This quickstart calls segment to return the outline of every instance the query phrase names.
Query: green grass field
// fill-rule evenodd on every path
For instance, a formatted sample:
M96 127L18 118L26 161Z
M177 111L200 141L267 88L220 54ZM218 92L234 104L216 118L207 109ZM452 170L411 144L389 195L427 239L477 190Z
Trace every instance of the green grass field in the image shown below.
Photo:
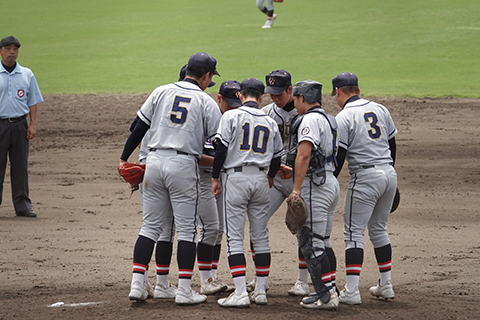
M213 78L219 83L224 80L254 77L264 80L265 75L275 69L285 69L291 73L294 81L313 79L323 83L325 93L330 91L332 78L340 72L349 71L358 74L362 94L373 96L450 97L479 97L480 65L480 1L476 0L415 0L392 1L370 0L359 1L307 0L286 0L282 3L275 3L275 12L278 16L272 29L261 29L266 17L256 8L254 0L180 0L176 1L148 0L17 0L3 3L0 24L0 37L15 35L22 44L18 61L34 71L43 94L102 93L148 93L159 85L177 80L180 68L194 52L204 51L216 57L221 78ZM211 92L218 90L218 86L207 90Z

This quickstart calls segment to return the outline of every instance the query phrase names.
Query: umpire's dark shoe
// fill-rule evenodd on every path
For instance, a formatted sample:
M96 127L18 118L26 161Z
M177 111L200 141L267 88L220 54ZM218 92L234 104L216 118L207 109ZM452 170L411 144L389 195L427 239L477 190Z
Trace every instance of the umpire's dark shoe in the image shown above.
M31 209L29 210L18 212L16 212L16 216L31 217L35 217L38 215Z

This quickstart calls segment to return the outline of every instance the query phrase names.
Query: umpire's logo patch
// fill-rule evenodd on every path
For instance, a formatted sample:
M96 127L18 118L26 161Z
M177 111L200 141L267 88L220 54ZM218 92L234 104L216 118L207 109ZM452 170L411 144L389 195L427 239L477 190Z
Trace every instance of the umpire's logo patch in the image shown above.
M304 136L309 134L310 130L308 126L304 128L303 129L301 132L302 133L300 134Z
M17 92L17 94L19 98L23 98L23 97L25 93L25 91L21 89L20 88Z

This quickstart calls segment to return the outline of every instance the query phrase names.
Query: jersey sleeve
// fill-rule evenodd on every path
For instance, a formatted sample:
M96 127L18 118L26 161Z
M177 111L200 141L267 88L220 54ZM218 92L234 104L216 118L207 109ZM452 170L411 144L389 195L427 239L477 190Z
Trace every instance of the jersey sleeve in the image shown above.
M137 113L137 116L150 127L153 115L154 109L153 100L154 102L154 97L156 94L157 90L155 90L155 91L151 93L140 109Z
M208 96L205 102L205 113L206 111L204 133L207 139L213 139L217 133L220 121L222 115L219 108L217 104L213 99Z
M396 136L397 132L398 134L397 128L396 128L392 118L388 110L384 107L386 122L386 126L388 134L388 140L389 140Z
M284 149L283 150L283 145L282 138L278 129L278 128L275 123L274 128L274 148L273 153L274 151L273 158L276 158L281 156Z
M219 138L224 145L228 148L229 145L232 138L232 134L231 125L230 126L231 119L230 115L234 113L233 109L223 115L220 120L218 128L216 135L216 138Z
M297 138L298 142L299 143L303 141L310 141L316 147L318 143L316 142L315 135L316 126L314 121L315 119L310 114L305 116L304 116L298 128L297 134Z
M338 128L337 130L338 142L338 146L346 150L348 150L349 143L348 140L348 126L347 119L345 115L345 111L344 110L337 114L336 119Z

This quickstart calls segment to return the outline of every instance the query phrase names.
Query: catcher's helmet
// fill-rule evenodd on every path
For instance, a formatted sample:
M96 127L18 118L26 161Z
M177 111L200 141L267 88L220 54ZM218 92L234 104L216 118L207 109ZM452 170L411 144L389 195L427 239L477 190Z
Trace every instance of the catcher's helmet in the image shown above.
M295 84L292 91L292 95L295 96L302 95L308 103L319 102L321 105L322 101L322 84L318 82L311 80L303 80L296 83Z

